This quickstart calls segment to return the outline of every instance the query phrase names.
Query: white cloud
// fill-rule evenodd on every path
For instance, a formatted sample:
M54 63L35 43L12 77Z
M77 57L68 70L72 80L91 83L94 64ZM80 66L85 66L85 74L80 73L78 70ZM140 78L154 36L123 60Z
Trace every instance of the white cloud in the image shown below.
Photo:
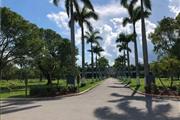
M110 3L105 5L101 5L95 6L97 12L100 16L100 18L107 18L105 17L109 18L109 16L115 17L116 16L123 15L121 14L126 14L126 9L124 9L121 5L120 7L120 2L118 1L114 1L110 2Z
M100 31L100 35L103 37L103 41L99 41L102 47L106 51L102 52L102 56L105 56L109 61L111 65L114 63L114 59L121 53L119 53L115 42L117 37L120 32L131 33L132 33L133 30L132 25L128 24L125 28L122 24L123 18L125 16L127 16L127 11L123 8L120 5L119 1L114 1L109 2L109 4L101 5L95 5L94 7L96 11L99 15L100 17L98 21L97 22L93 21L92 20L93 27L94 25L96 29ZM63 31L64 32L69 32L68 24L68 17L66 13L61 11L62 12L56 13L52 13L47 15L48 18L56 23ZM138 21L136 25L137 35L138 33L138 40L137 38L138 43L139 57L139 62L142 62L142 49L141 30L141 21ZM79 49L78 64L82 63L81 62L81 30L80 28L76 26L76 45ZM156 26L155 24L148 20L146 20L146 28L147 38L148 38L148 34L153 31ZM132 42L130 45L132 51L130 54L131 63L134 63L134 46ZM90 63L90 54L86 51L86 62ZM153 49L152 45L148 45L149 49L150 55L153 55L152 50ZM87 51L89 49L89 45L86 45L86 49ZM148 44L151 44L151 41L148 39ZM85 30L87 29L86 27Z
M180 0L169 0L169 5L168 6L171 12L174 13L175 17L176 16L180 13Z
M57 13L51 13L46 16L52 21L55 22L58 26L59 27L62 29L64 29L69 30L68 23L69 20L67 14L64 12L61 12Z
M49 3L52 4L53 4L53 0L49 0Z

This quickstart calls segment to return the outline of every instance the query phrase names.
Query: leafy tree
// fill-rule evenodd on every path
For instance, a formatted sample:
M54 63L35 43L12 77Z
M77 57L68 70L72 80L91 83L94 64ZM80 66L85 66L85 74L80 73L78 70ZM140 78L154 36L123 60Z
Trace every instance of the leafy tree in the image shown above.
M98 18L97 14L92 10L85 6L84 6L81 11L79 8L78 12L76 12L74 16L75 16L75 20L78 21L79 25L81 28L81 34L82 50L82 75L84 78L84 70L85 64L84 66L85 62L85 48L84 33L84 24L86 24L86 25L89 29L90 31L92 28L92 27L91 23L87 20L92 18L96 20L98 19Z
M104 57L100 57L97 61L97 63L101 71L104 71L108 66L109 68L109 63L107 59Z
M173 55L179 58L180 60L180 55L178 51L179 51L180 47L180 34L179 27L180 29L180 24L178 24L178 17L177 15L177 20L169 17L166 17L161 20L153 33L151 33L149 37L152 39L152 43L154 44L154 52L160 57L158 58L165 56L169 56Z
M37 46L39 45L37 41L38 41L37 31L37 27L34 25L25 20L19 15L17 13L13 12L9 9L5 7L1 8L0 7L1 16L1 20L0 45L0 74L2 70L8 63L11 63L20 58L23 56L33 56L33 53L35 53L39 47Z

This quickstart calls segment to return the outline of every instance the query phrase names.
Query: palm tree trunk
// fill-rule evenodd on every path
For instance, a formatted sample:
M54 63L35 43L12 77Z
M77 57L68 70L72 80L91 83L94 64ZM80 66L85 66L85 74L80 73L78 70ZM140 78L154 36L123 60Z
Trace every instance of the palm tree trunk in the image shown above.
M82 23L81 27L82 33L81 38L82 36L82 78L86 77L85 76L85 47L84 34L84 27Z
M148 50L147 46L146 33L145 25L144 14L143 0L141 0L141 20L142 30L141 28L142 32L142 42L143 46L142 44L143 49L143 53L144 65L144 72L145 82L145 86L146 88L150 88L150 81L148 80L149 72L148 57Z
M75 34L74 21L74 15L73 4L71 0L70 6L71 8L70 7L71 11L71 20L70 24L71 32L71 45L72 49L71 47L72 51L72 63L73 71L75 71L75 60L76 62L75 53Z
M133 27L134 33L133 32L134 36L134 45L135 59L136 71L136 75L137 85L140 85L139 75L139 71L138 60L138 50L137 46L136 33L135 23L133 23Z
M91 60L92 72L92 76L94 79L94 61L93 50L93 46L91 42Z
M126 54L124 49L124 64L123 62L124 66L125 78L126 76L126 69L127 71L126 66Z
M98 77L98 72L97 59L97 53L96 55L96 80Z
M127 58L128 70L128 80L130 77L130 62L129 55L129 51L127 49ZM127 45L128 47L128 44Z

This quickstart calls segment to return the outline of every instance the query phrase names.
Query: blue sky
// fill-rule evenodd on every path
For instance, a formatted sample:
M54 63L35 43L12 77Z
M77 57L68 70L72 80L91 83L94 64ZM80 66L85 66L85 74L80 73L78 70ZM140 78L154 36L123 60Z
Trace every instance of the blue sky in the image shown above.
M16 12L22 16L26 19L40 27L53 29L64 37L69 38L69 29L67 25L68 18L64 9L64 5L63 0L60 4L58 8L53 5L51 0L1 0L1 6L5 6ZM132 33L132 26L128 24L126 28L124 28L121 23L124 16L127 16L127 12L119 3L120 0L91 0L94 6L97 13L99 14L100 18L98 21L92 21L93 26L100 31L101 35L104 39L104 40L100 42L102 46L105 50L101 55L108 58L111 64L113 64L115 58L120 54L117 49L115 44L115 40L119 32ZM152 0L152 14L149 19L146 20L147 35L155 29L157 22L161 20L164 16L175 17L180 11L180 0ZM143 63L142 49L141 34L140 30L141 26L139 21L136 26L137 27L138 39L139 61ZM156 59L156 55L153 52L153 45L151 44L151 40L148 39L149 58L151 62ZM80 28L76 24L76 44L78 48L81 48L80 43L81 43L80 38L81 33ZM131 42L130 46L133 52L130 55L132 65L134 62L134 58L133 45ZM86 51L86 62L90 62L90 54ZM81 54L77 57L79 58L78 63L79 65L81 62ZM89 49L89 45L86 45L86 49ZM81 53L81 49L79 49L79 53Z

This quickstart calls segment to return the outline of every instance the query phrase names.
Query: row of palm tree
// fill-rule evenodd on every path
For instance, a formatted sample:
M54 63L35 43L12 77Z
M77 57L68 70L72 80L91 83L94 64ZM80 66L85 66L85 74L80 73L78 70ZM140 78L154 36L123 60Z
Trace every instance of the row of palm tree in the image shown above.
M116 41L116 43L118 43L117 47L119 50L119 52L123 52L123 55L126 60L125 61L127 60L128 72L128 76L130 76L130 63L129 52L131 52L131 49L129 48L129 44L133 39L133 34L129 34L127 35L123 33L120 33ZM125 63L126 65L126 62Z
M92 76L94 76L94 52L96 55L95 59L96 67L96 73L97 71L97 57L101 55L99 54L103 51L104 51L102 47L100 47L99 40L100 40L104 39L98 34L100 34L99 31L91 29L88 33L87 31L85 36L84 36L87 41L88 44L90 44L90 50L88 50L91 54L91 65L92 69L91 67L92 71Z
M81 3L82 1L84 5L82 9L79 6L79 4L77 0L65 0L65 5L67 14L70 18L70 22L69 23L71 31L71 41L72 45L73 61L72 60L73 64L71 65L75 67L75 38L74 23L77 22L81 28L81 34L82 58L82 77L85 77L85 43L85 39L87 39L87 43L90 43L91 48L90 53L91 51L91 56L92 72L94 72L94 59L93 53L97 54L96 55L96 63L97 61L97 57L103 49L101 48L99 44L98 39L102 40L102 38L98 35L99 33L98 31L94 31L92 26L89 20L90 19L98 20L98 16L95 12L90 0L81 0ZM89 30L89 32L86 32L86 35L84 35L84 30L85 26L83 25L86 25ZM58 5L59 0L53 0L54 3L57 7ZM94 47L93 44L96 44ZM96 66L97 68L97 63ZM75 11L74 9L75 7Z
M137 38L136 29L136 22L140 20L141 18L142 30L141 28L142 32L143 54L144 61L144 65L145 81L145 86L149 86L148 81L148 80L147 76L149 75L148 58L147 42L146 37L145 21L144 19L148 17L151 13L151 1L149 0L140 0L141 4L142 5L138 6L136 4L138 0L121 0L120 4L124 6L123 7L127 9L129 17L125 17L123 21L123 25L126 26L128 22L129 23L133 25L133 33L134 39L133 37L134 47L135 58L136 72L136 77L138 86L140 84L139 80L139 76L138 59L138 52L137 43L136 36Z

